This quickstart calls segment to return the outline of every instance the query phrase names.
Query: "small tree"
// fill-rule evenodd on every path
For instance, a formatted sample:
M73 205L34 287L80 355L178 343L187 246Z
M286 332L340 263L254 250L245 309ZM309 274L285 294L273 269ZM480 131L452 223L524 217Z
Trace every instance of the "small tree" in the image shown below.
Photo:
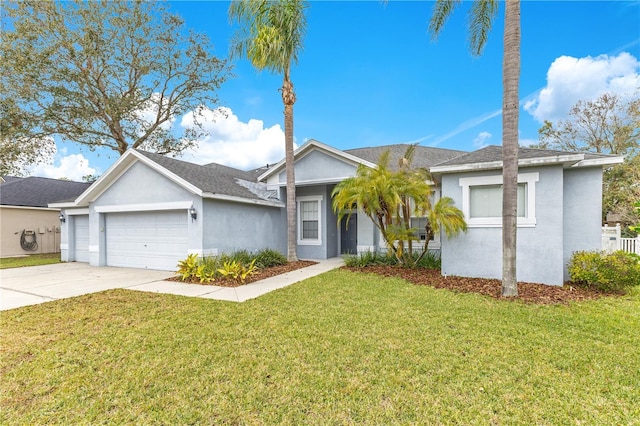
M241 26L231 42L231 49L235 55L246 56L257 69L261 70L265 69L283 76L283 82L280 90L284 107L285 157L287 203L287 257L289 261L297 261L296 240L296 206L294 160L294 107L296 96L291 78L291 66L297 63L299 55L302 51L307 24L306 17L307 2L302 0L234 0L229 8L229 16Z
M104 147L122 154L129 148L140 148L164 154L180 152L193 144L202 134L198 121L181 135L175 135L171 122L180 115L191 112L197 117L202 107L217 103L215 92L228 76L229 69L226 62L210 54L212 47L205 36L186 31L183 20L179 16L169 13L163 4L152 2L90 1L76 0L63 2L45 1L3 2L0 69L3 113L2 138L7 152L20 151L22 146L32 147L54 135L84 145L92 149Z
M380 232L388 248L397 259L399 264L406 266L412 266L424 256L428 249L428 243L435 233L443 229L449 237L467 229L463 213L453 205L453 201L448 197L443 197L434 206L431 201L432 189L428 182L430 176L426 170L411 167L415 146L411 145L400 162L399 170L393 172L389 166L390 151L385 151L380 157L376 168L371 168L361 165L357 168L356 176L346 179L337 185L332 192L333 202L333 210L337 213L338 222L347 215L347 224L354 205L369 218ZM416 262L413 256L413 243L418 240L415 228L411 226L411 216L427 217L426 239Z

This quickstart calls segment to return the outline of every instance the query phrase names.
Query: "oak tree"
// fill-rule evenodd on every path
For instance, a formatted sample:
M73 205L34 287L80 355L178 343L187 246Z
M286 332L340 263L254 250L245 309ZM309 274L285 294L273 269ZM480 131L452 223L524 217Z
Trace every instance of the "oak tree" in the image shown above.
M196 113L217 103L216 91L229 76L228 62L211 55L212 47L206 36L187 30L182 18L170 12L162 3L138 1L88 1L76 0L66 2L38 1L3 2L0 69L2 96L2 109L11 112L3 124L1 137L9 152L15 152L54 136L86 146L90 149L107 148L122 154L129 148L138 148L163 154L178 153L193 145L202 132L200 124L179 131L172 126L176 118L191 111Z

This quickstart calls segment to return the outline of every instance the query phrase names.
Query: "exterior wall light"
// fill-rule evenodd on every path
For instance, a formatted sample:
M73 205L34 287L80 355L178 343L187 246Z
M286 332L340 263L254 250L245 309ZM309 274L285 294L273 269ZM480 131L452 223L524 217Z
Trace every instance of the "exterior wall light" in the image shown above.
M59 215L59 219L61 223L65 223L66 221L66 219L63 213L61 212Z
M192 219L192 221L196 219L197 217L197 213L195 208L193 207L195 206L191 206L189 209L189 213Z

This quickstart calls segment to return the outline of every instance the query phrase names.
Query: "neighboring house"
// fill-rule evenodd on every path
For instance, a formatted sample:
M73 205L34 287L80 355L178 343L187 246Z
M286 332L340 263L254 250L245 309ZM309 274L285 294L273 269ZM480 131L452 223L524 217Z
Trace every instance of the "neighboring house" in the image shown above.
M61 209L66 221L62 227L62 259L70 261L87 261L91 264L174 270L178 261L193 253L205 255L244 249L249 251L270 248L286 253L286 178L284 160L272 166L249 172L214 164L201 166L137 150L129 150L90 188L73 202L50 205ZM621 157L527 149L521 149L521 220L518 244L519 280L561 285L565 262L572 251L599 248L602 167L622 162ZM443 195L450 196L465 213L470 227L467 233L451 240L436 237L429 247L442 250L443 272L452 275L475 276L499 278L501 274L501 256L500 207L495 211L501 180L501 148L491 147L470 153L460 151L417 146L412 165L432 170L436 180L434 200ZM337 183L354 175L358 166L375 167L381 153L390 149L392 167L397 164L409 145L339 150L311 139L295 152L297 219L297 253L300 258L323 259L340 255L384 248L384 242L370 220L362 213L352 215L347 227L346 218L339 223L332 209L331 193ZM416 217L412 226L423 229L426 218ZM424 232L417 231L417 238L425 238Z
M0 257L6 257L37 253L54 253L60 250L60 230L59 209L47 207L49 203L65 200L74 199L87 189L89 184L85 183L35 177L19 178L21 177L2 176L0 184Z

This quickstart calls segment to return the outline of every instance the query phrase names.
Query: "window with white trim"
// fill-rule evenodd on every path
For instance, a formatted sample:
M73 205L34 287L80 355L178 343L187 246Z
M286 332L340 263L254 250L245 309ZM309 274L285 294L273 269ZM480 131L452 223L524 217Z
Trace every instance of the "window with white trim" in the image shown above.
M322 196L308 196L306 197L298 197L297 201L298 221L298 244L305 245L318 245L322 244L321 237L321 206Z
M459 183L462 188L462 209L469 227L500 227L502 223L502 175L489 176L466 178L460 178ZM518 185L517 206L518 226L525 227L531 227L536 225L535 210L535 185L539 178L539 173L518 173Z

